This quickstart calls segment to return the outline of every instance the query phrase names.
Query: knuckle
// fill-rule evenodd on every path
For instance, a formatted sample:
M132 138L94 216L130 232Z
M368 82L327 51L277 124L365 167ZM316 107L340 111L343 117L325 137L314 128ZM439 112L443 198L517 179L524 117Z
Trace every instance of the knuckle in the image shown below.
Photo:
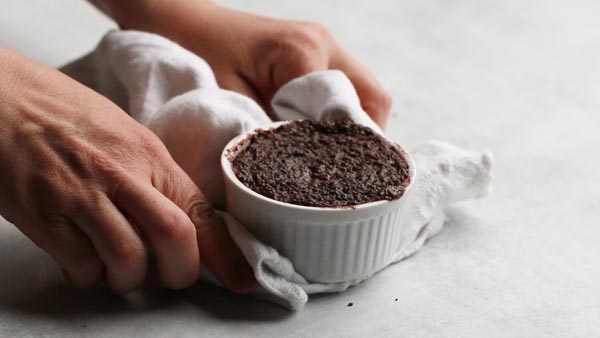
M119 180L126 180L133 175L140 174L148 174L149 169L152 165L164 162L165 155L169 153L160 140L149 130L143 127L136 129L126 137L115 140L115 144L101 151L96 151L91 158L94 167L98 169L106 179L110 181Z
M97 172L94 179L85 181L89 184L93 185L95 189L90 190L98 193L91 194L88 188L87 199L88 204L96 201L102 195L107 195L111 198L116 197L118 193L121 193L130 181L131 177L135 175L138 167L134 165L135 161L130 161L122 156L118 157L105 153L99 153L91 158L92 165Z
M152 170L151 168L159 168L168 169L168 166L174 163L170 154L165 145L158 136L148 129L144 128L138 136L138 141L139 147L144 163L147 165L146 168Z
M324 43L327 30L325 27L317 23L308 22L306 23L300 23L290 30L289 34L284 41L289 43L294 48L300 49L301 51L312 50L319 50L323 48Z
M115 148L108 148L104 151L99 151L92 155L90 160L94 169L99 175L97 178L98 182L105 186L109 186L112 184L120 184L127 181L133 175L139 172L143 167L140 159L135 152L135 147L130 147L131 150L118 150L118 153L115 153Z
M392 102L392 98L386 91L381 91L376 95L371 96L364 104L366 110L375 113L379 115L386 115L391 108Z
M208 200L199 194L196 194L190 201L186 209L189 216L198 231L203 231L210 230L212 226L215 222L211 222L215 216L215 214L212 206Z
M160 228L160 235L162 239L171 242L181 242L191 237L195 237L195 231L189 220L181 213L176 210L170 211L165 214L162 226Z
M119 163L114 157L107 154L102 154L98 153L91 156L89 160L92 167L96 169L103 175L108 178L111 178L119 175L121 171L121 165L123 162Z
M287 27L274 36L271 42L271 47L278 52L287 56L302 55L313 55L315 51L319 51L324 50L327 42L326 35L327 37L326 29L319 24L313 23L297 23Z
M263 70L264 74L271 74L273 85L277 87L282 85L292 79L314 71L326 68L333 41L327 29L323 26L319 24L310 22L301 22L287 25L268 37L260 47L260 54L257 60L261 60L257 67L260 69L266 68L271 71ZM264 66L265 65L271 65L271 68Z
M324 25L320 23L314 22L307 22L305 24L309 30L310 30L319 36L320 38L325 39L331 38L332 35L329 29Z
M391 108L392 104L393 101L391 96L387 91L383 91L380 99L381 101L380 103L384 112L388 112Z
M131 180L128 176L117 173L113 177L112 182L108 189L107 195L115 204L120 206L127 205L128 201L130 198Z
M146 128L141 128L137 136L140 147L151 157L154 158L164 155L166 149L164 145L158 137L153 132Z
M112 244L112 253L119 264L128 267L134 266L145 262L146 258L146 251L143 245L139 243L132 241L126 241L122 240Z
M163 195L173 197L174 201L178 201L182 198L185 185L188 184L185 180L190 178L186 174L176 163L168 161L170 162L164 162L160 171L156 170L151 173L151 179L152 185L158 189Z

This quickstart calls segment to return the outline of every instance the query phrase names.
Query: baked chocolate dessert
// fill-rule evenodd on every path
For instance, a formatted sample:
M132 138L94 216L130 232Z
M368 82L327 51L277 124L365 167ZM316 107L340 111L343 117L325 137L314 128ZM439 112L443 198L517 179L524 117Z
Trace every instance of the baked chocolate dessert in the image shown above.
M260 131L252 135L248 146L232 160L232 167L235 174L242 183L257 193L275 200L298 205L320 207L338 207L351 206L375 201L396 199L401 197L410 182L409 165L399 149L369 128L346 119L337 121L315 122L307 120L295 121L270 130Z

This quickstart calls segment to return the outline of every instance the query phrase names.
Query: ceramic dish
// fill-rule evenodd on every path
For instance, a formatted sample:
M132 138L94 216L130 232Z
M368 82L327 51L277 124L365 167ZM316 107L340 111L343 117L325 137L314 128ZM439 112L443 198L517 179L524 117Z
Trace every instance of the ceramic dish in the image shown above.
M350 281L368 277L390 263L399 247L403 229L401 219L406 196L414 181L415 169L412 158L398 146L409 165L409 173L410 181L402 197L395 200L386 200L345 207L313 207L296 205L282 202L260 195L241 183L233 172L231 162L248 144L255 130L232 139L226 146L221 157L221 162L226 190L227 210L257 238L276 249L282 255L290 259L296 270L309 281L326 283ZM274 123L266 129L272 129L290 121Z

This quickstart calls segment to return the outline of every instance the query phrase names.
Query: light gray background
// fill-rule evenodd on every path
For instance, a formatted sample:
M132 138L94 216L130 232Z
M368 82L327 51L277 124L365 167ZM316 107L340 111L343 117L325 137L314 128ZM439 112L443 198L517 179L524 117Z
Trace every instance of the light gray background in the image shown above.
M403 0L337 1L227 0L226 5L267 15L324 22L340 41L375 73L395 97L389 135L409 148L429 138L444 139L466 147L491 149L497 157L495 194L484 200L468 202L450 209L448 226L413 257L382 272L373 279L342 294L313 297L303 311L293 314L271 305L231 295L212 286L200 285L179 293L150 288L122 298L101 289L79 295L64 284L55 264L6 222L0 221L0 337L94 337L99 336L218 337L600 337L600 84L600 2L593 0L431 0L411 1ZM111 24L82 0L0 0L0 43L55 67L91 49Z

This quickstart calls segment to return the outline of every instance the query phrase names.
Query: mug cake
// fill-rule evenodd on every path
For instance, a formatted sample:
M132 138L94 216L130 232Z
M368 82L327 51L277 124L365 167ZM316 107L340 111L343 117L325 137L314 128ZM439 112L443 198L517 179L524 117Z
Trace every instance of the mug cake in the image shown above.
M403 149L367 127L343 119L319 122L302 120L275 123L269 128L255 130L233 139L224 149L221 160L225 181L228 212L260 240L278 250L280 254L290 259L297 271L311 282L340 282L366 278L388 264L401 244L403 197L410 188L415 175L413 161Z

